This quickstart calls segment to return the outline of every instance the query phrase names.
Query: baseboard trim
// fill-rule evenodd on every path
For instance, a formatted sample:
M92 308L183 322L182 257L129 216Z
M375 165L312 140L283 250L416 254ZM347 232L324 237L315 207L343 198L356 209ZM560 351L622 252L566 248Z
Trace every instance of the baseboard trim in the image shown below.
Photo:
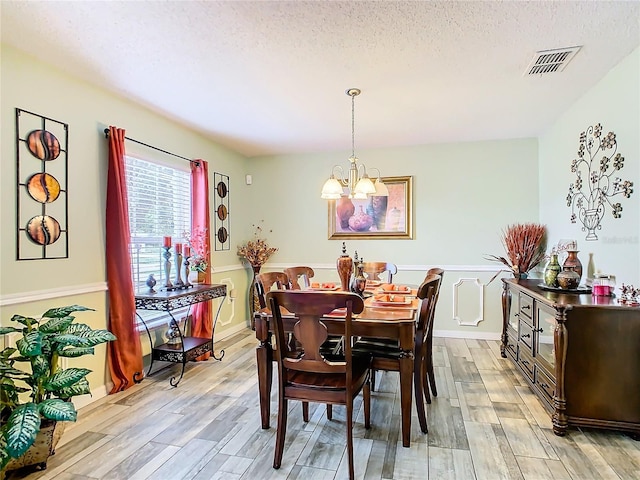
M434 330L433 333L434 337L451 338L471 339L480 340L500 340L502 334L494 332L463 331L449 330Z

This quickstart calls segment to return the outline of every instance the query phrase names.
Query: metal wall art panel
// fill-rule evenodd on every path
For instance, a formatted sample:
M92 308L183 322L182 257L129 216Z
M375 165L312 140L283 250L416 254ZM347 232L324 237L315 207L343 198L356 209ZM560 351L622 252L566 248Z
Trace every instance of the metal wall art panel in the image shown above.
M229 203L230 196L229 193L229 176L214 172L215 203L214 222L214 235L215 251L230 250Z
M16 236L16 260L27 260L68 258L68 197L67 193L68 179L68 124L24 110L16 108L16 219L17 223Z

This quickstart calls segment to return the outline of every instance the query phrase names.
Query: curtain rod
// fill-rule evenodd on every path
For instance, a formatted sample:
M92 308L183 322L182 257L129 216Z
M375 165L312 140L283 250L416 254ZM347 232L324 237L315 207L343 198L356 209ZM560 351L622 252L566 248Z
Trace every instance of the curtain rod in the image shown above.
M162 149L148 144L131 138L126 136L124 138L127 140L161 152L196 164L199 165L199 162L188 158ZM104 129L105 138L109 139L109 127Z

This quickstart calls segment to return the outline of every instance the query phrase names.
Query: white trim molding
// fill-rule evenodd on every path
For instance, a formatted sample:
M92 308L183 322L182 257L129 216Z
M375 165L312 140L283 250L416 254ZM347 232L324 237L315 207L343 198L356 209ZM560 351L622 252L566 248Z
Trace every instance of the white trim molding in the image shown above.
M0 306L4 306L21 304L34 302L70 296L99 292L108 291L107 282L101 282L97 283L67 287L63 287L38 291L24 292L14 294L2 295L0 298Z
M493 332L479 332L476 330L470 331L466 331L434 330L433 335L434 337L447 338L460 338L465 339L488 340L495 340L499 341L501 337L501 333Z
M484 320L484 289L485 285L477 278L460 278L453 286L453 316L460 326L472 326L477 327L480 322ZM473 320L462 320L459 305L460 301L459 292L460 286L465 283L474 283L478 288L478 316Z
M398 272L411 271L425 272L434 267L443 268L447 272L488 272L495 273L503 270L500 266L492 265L416 265L401 265L397 264ZM336 271L336 263L310 264L305 263L303 264L317 270L332 270ZM289 267L296 262L291 262L289 263L270 263L265 265L266 270L282 270Z

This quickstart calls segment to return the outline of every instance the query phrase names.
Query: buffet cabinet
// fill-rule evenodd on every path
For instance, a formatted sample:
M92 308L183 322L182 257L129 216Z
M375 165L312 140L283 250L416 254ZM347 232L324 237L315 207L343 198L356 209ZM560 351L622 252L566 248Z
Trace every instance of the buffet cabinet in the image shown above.
M534 392L551 415L553 430L556 435L564 436L569 426L578 426L613 429L630 432L637 439L640 434L640 308L619 305L614 297L594 297L590 294L575 294L546 290L540 286L541 280L503 279L502 307L503 311L503 327L501 347L502 356L513 361Z

